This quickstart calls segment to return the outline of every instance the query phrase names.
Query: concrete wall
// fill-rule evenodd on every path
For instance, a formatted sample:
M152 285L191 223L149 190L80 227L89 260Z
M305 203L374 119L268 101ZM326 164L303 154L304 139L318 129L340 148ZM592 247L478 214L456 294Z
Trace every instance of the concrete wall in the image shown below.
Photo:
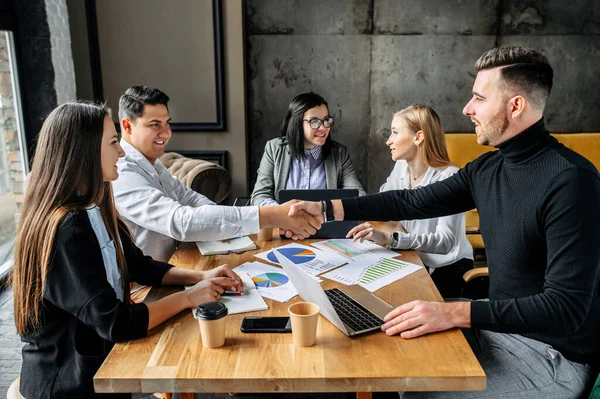
M475 75L473 62L485 51L497 45L522 45L537 48L547 55L555 71L554 87L545 115L548 129L553 132L600 131L600 40L600 2L592 0L572 1L567 8L562 0L534 1L502 0L458 0L441 2L434 0L287 0L246 0L248 41L250 173L252 190L265 142L279 134L278 129L290 99L302 91L313 90L325 97L336 120L332 136L348 146L362 183L369 192L376 192L393 167L386 144L393 113L411 103L423 102L435 108L448 132L473 132L472 123L460 113L469 98Z

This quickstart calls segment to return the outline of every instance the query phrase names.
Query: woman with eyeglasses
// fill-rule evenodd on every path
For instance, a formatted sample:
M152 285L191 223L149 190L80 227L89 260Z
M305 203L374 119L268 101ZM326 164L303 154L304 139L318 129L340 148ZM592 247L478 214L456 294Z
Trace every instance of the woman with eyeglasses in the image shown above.
M348 233L348 237L352 237L356 240L369 239L381 244L386 244L395 249L413 249L417 251L423 262L428 267L432 278L442 296L446 298L460 297L464 283L462 276L467 271L473 268L473 249L466 237L464 213L437 218L405 221L400 222L406 232L396 232L392 233L380 231L368 222L358 225ZM438 115L433 109L426 105L414 104L396 113L391 123L391 133L386 143L391 151L391 156L395 163L393 171L379 191L407 189L416 189L446 179L457 172L458 168L450 165L443 128Z
M267 142L258 171L258 177L251 198L251 204L261 206L277 204L279 191L283 189L358 189L361 196L365 193L356 175L355 170L346 147L330 138L330 131L334 121L329 112L327 102L315 92L306 92L296 96L290 103L281 127L280 137Z

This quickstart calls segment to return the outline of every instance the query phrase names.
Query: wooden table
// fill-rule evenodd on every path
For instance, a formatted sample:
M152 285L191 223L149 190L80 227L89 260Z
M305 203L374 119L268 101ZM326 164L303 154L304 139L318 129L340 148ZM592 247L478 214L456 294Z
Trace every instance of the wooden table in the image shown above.
M209 349L202 346L197 322L189 311L185 311L152 330L146 338L118 344L113 349L94 378L95 391L108 393L125 392L358 392L357 398L370 398L373 391L409 391L484 390L486 382L485 374L460 330L456 329L408 340L397 336L389 337L379 332L348 338L324 318L319 317L316 346L304 348L294 346L291 334L245 334L240 332L241 321L246 314L229 315L226 330L226 342L223 348ZM193 244L185 244L176 251L171 260L176 266L206 270L227 262L231 268L248 261L256 260L253 255L289 241L276 239L259 243L259 250L224 256L202 256ZM427 272L423 269L379 290L374 293L393 306L417 299L438 301L442 300ZM285 304L265 299L270 308L264 311L249 313L253 315L286 315L290 304L301 299L297 297ZM145 301L152 301L173 291L172 287L152 288ZM413 263L422 264L415 251L403 251L400 259ZM336 282L324 279L323 288L339 286ZM299 242L306 245L315 240L305 240Z

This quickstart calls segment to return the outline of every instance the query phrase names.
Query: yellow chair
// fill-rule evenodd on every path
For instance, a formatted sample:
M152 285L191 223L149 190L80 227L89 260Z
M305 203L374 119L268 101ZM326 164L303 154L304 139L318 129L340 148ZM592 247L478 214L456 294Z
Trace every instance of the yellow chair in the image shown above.
M493 147L479 145L476 140L476 135L473 133L446 133L446 142L451 163L457 167L462 168L468 163L485 153L497 150ZM600 169L600 133L562 133L560 134L552 134L557 140L567 147L583 156L595 165L597 169ZM474 249L476 256L478 251L484 251L484 243L480 233L479 225L479 217L476 209L465 213L467 238ZM480 280L487 275L487 268L477 268L474 270L466 273L463 277L466 282Z

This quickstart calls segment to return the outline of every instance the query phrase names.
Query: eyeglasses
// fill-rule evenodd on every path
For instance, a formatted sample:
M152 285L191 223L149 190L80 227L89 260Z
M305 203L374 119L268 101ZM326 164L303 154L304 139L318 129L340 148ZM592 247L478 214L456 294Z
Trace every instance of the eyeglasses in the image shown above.
M333 117L328 117L323 120L317 119L319 118L303 119L303 121L309 122L311 128L315 129L319 129L322 125L326 128L327 128L331 127L334 121Z

